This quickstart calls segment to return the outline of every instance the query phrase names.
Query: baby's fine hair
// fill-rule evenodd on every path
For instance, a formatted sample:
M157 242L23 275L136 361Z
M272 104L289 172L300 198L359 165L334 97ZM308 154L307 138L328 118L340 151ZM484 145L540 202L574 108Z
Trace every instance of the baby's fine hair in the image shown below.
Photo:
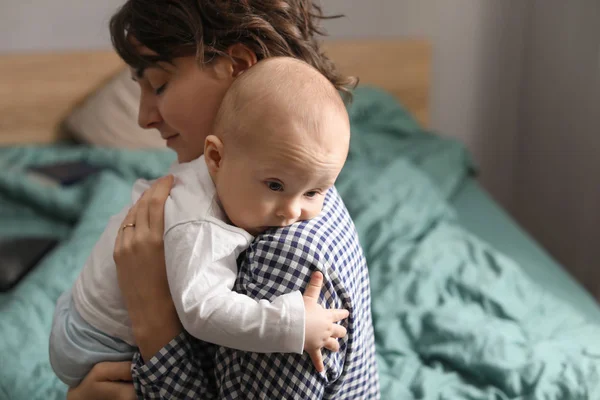
M213 132L218 135L237 133L244 130L251 119L277 112L283 113L290 118L302 118L301 122L311 130L318 131L323 118L327 118L327 113L334 113L347 119L347 112L343 100L335 86L315 68L304 62L290 57L274 57L259 62L245 71L235 79L225 95L215 119Z

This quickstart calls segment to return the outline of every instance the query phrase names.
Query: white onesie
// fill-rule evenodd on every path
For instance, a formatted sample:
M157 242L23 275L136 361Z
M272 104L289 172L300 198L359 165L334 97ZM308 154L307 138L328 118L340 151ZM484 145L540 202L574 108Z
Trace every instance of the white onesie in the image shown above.
M219 345L246 351L267 353L274 352L303 353L305 316L302 295L297 291L280 296L272 302L264 300L259 301L232 291L237 275L236 259L249 245L253 238L249 233L228 223L226 215L219 205L214 186L203 157L191 162L174 165L169 171L176 179L165 206L165 221L164 244L168 283L179 318L187 332L199 339ZM130 206L111 219L87 261L73 288L74 305L85 321L102 332L120 339L131 345L135 345L129 318L119 289L113 255L115 239ZM136 202L152 182L138 179L133 188L131 201Z

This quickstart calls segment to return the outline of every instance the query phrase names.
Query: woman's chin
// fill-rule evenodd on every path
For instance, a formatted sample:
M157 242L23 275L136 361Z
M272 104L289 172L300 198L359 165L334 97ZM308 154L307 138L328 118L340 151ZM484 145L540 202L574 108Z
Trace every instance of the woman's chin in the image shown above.
M175 135L166 139L166 146L171 149L176 150L178 140L180 137L179 135Z
M171 150L175 151L177 155L178 163L185 163L193 161L199 158L204 153L200 152L199 153L191 152L190 153L189 149L175 148L171 148Z

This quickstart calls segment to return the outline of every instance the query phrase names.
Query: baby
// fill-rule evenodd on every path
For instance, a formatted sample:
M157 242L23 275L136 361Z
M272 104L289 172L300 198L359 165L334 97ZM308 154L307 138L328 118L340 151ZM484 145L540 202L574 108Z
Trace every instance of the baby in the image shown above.
M237 273L236 259L252 242L254 236L272 227L282 227L316 217L322 210L325 195L334 184L347 156L350 136L349 119L343 102L333 85L316 70L301 61L285 58L270 58L256 64L236 79L226 94L215 120L213 134L205 139L204 155L194 161L174 165L170 171L176 180L165 206L164 245L168 282L178 315L186 331L199 339L222 346L253 352L283 352L297 353L318 351L331 338L343 337L346 331L338 324L333 330L331 325L348 315L344 310L305 309L303 295L297 291L280 296L272 302L256 300L232 291ZM50 361L57 376L69 386L76 386L97 362L129 360L136 349L130 321L119 289L113 257L114 243L119 229L135 229L134 224L122 224L128 208L111 218L71 291L59 297L50 339ZM140 180L133 186L132 201L136 201L152 183Z

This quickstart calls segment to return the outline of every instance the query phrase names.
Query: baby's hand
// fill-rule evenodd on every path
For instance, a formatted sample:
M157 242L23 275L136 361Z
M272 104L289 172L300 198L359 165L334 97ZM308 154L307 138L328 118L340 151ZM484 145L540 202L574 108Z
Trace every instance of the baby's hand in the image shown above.
M323 276L321 272L316 272L312 274L311 279L303 295L306 321L305 324L305 334L304 351L310 355L312 361L318 372L324 371L323 357L320 350L324 347L335 352L339 351L339 344L337 338L343 338L346 334L346 329L342 326L335 323L348 317L349 311L342 309L325 309L317 303L323 284Z

